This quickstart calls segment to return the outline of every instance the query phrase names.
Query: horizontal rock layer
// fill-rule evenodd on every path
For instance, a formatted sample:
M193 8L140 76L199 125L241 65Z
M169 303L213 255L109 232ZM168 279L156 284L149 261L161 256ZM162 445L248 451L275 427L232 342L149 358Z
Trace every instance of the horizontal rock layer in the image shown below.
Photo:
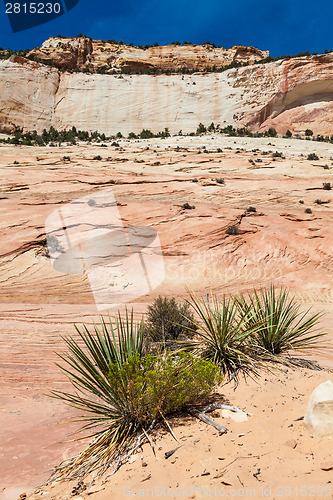
M250 63L265 58L269 55L269 51L262 51L254 47L240 46L234 46L229 49L215 47L209 44L199 45L188 44L184 45L171 45L150 47L145 49L124 44L117 44L99 40L95 40L85 37L68 38L64 37L51 37L44 42L40 48L33 49L30 54L41 61L49 63L59 68L72 69L88 68L95 71L100 69L104 71L126 69L133 71L145 71L155 69L161 71L176 71L181 68L201 71L209 68L225 66L233 62L243 62Z

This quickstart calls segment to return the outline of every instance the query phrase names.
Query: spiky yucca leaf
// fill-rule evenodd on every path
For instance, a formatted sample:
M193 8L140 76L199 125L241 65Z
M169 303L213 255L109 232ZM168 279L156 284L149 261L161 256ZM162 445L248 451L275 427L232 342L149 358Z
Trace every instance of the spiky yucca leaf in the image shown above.
M256 324L249 328L246 327L246 323L247 315L240 315L237 305L236 299L232 297L228 298L224 296L221 302L214 296L212 296L212 305L203 300L199 299L194 293L190 292L190 298L186 301L192 306L199 319L194 321L196 325L196 334L194 339L185 343L187 347L194 350L206 359L212 359L221 369L221 371L234 379L240 371L246 374L258 374L258 369L259 357L256 352L251 350L250 345L249 338L257 333L261 324Z
M255 290L246 296L242 293L237 299L240 313L245 315L245 327L250 329L259 323L262 325L253 338L253 348L259 348L265 352L274 355L278 355L286 352L292 349L300 350L307 349L317 349L323 346L325 333L318 333L317 326L322 314L310 314L310 309L302 313L299 305L294 298L290 297L289 292L282 287L278 293L272 284L269 289L265 289Z
M82 331L75 325L80 341L80 345L73 337L63 338L69 351L65 354L59 354L60 358L66 363L66 367L57 364L67 376L76 390L74 394L69 392L57 391L52 391L52 396L83 412L79 419L84 425L81 430L91 429L90 437L94 437L93 442L81 454L68 464L62 472L74 470L79 462L85 464L89 456L93 457L91 464L99 464L112 457L116 450L126 443L135 430L135 425L129 425L126 415L126 406L112 390L107 378L110 364L116 364L119 368L132 355L136 354L141 356L143 349L143 323L135 324L133 318L133 310L129 316L127 309L124 320L119 314L114 327L110 316L107 323L102 317L100 328L95 323L93 335L84 324ZM109 446L104 447L107 441Z
M139 444L141 439L149 439L148 434L158 420L166 421L165 417L174 412L185 408L188 404L201 402L221 380L220 372L214 364L195 357L191 353L181 352L172 353L164 352L157 355L142 356L142 324L138 328L133 324L133 312L130 321L127 314L125 323L119 316L115 331L110 320L110 328L102 320L102 331L95 325L93 335L85 326L83 331L78 330L81 345L73 338L64 339L69 351L61 357L67 366L60 368L65 372L75 389L75 393L57 391L53 391L52 395L79 410L82 415L77 419L85 424L81 430L88 429L93 440L82 452L72 459L56 468L51 479L61 479L65 477L80 477L97 468L102 472L113 463L120 464ZM120 338L117 344L116 332Z

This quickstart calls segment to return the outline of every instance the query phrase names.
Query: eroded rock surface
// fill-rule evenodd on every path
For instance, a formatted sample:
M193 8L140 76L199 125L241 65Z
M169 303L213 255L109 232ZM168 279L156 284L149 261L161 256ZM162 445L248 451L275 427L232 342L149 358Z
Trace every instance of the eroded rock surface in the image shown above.
M55 363L60 361L55 353L65 350L61 335L74 334L74 324L99 322L101 313L97 310L87 277L83 274L67 275L54 271L46 252L45 220L50 213L69 202L112 186L124 226L150 226L158 232L163 251L166 273L165 281L149 295L140 297L130 305L139 319L149 303L159 294L180 297L186 295L186 285L203 297L211 289L217 294L243 291L273 283L288 286L305 308L312 306L314 310L327 312L321 326L332 337L333 308L332 303L332 215L333 199L331 192L322 189L323 183L332 181L332 146L324 143L279 139L235 139L216 136L205 138L205 150L200 137L142 141L120 141L121 149L91 145L40 148L0 146L0 316L0 344L1 386L0 440L7 453L0 457L1 485L12 486L38 485L48 478L47 470L75 451L75 443L67 443L69 427L53 423L67 420L71 413L59 403L43 395L53 389L63 389L68 386ZM324 365L333 367L331 353L323 351L315 358ZM239 234L225 234L229 225L239 225ZM314 151L320 156L317 162L307 160L307 154ZM186 202L196 207L190 211L181 207ZM249 206L255 207L257 212L243 214ZM285 158L273 158L275 151L282 152ZM329 203L316 205L318 197ZM310 206L312 214L303 213ZM92 159L99 154L103 160ZM116 313L118 306L110 314Z
M195 132L200 121L207 126L212 122L223 127L229 124L239 127L245 126L255 132L273 127L283 135L288 129L295 133L304 133L307 128L329 137L333 134L333 54L279 60L266 64L252 64L246 67L230 69L221 73L169 74L156 75L142 74L92 74L66 72L14 55L8 60L0 60L0 131L13 131L16 125L26 131L41 131L52 126L59 130L68 129L74 125L78 130L97 131L110 135L120 132L126 136L131 132L139 133L143 129L149 129L156 133L168 128L172 134L181 130L185 133ZM40 50L45 56L45 60L59 67L79 67L93 57L98 68L101 60L109 60L110 68L113 64L127 65L125 54L140 51L140 64L155 64L155 59L162 64L174 64L176 69L181 57L207 65L206 56L219 60L214 51L223 51L219 49L209 49L201 46L169 47L155 47L145 50L113 45L103 47L86 39L68 39L69 46L59 49L52 44L61 43L56 39L49 39ZM223 56L227 62L244 58L253 62L258 56L236 46Z

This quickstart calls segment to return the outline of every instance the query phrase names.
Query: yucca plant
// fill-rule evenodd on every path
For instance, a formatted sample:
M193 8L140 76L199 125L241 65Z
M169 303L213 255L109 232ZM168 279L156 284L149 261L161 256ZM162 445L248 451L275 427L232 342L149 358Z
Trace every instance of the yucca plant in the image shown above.
M259 349L261 353L272 356L283 354L290 350L298 350L319 348L323 346L323 339L324 333L320 333L315 327L317 326L322 314L310 314L310 309L304 312L300 312L300 306L287 290L282 287L279 292L272 284L269 289L265 289L255 290L246 296L244 294L240 294L237 299L240 314L244 316L245 320L245 325L247 329L253 329L256 325L261 324L261 328L258 329L252 339L254 349Z
M228 298L223 296L221 303L215 296L211 297L212 304L198 298L194 293L190 293L190 297L187 301L189 305L193 308L199 320L194 320L196 328L194 339L187 342L184 345L200 355L205 359L210 359L219 366L222 372L232 378L237 382L239 373L250 374L258 374L259 359L258 352L251 350L251 343L249 339L257 333L261 324L255 324L250 327L247 324L247 314L240 314L236 299L233 297Z
M165 417L189 404L200 403L221 379L217 367L212 363L196 358L192 354L183 352L169 353L165 351L157 356L152 355L144 356L142 338L143 324L136 325L133 320L133 311L130 318L126 311L125 321L119 316L114 329L111 319L107 324L103 319L101 329L95 325L92 334L85 325L82 332L77 328L81 345L71 337L65 339L69 352L60 356L67 366L59 366L65 372L76 392L53 391L51 395L80 410L81 414L77 420L85 423L82 429L87 431L92 441L84 450L75 457L56 468L51 479L73 478L83 476L95 469L102 473L113 463L115 471L142 443L145 438L150 442L149 434L159 420L164 422L171 431Z
M79 456L58 468L55 472L56 477L61 476L75 470L89 470L93 467L108 461L113 455L116 449L121 449L135 430L135 426L129 425L123 425L121 419L123 412L122 402L114 397L107 379L109 373L110 365L114 364L120 368L132 355L142 356L143 350L143 322L138 324L134 323L133 310L130 315L126 309L125 319L118 315L114 326L110 317L107 322L102 318L100 327L94 324L93 333L88 330L87 326L83 325L82 331L75 325L76 330L79 336L79 342L71 336L63 338L68 348L68 353L58 355L66 363L66 367L58 365L67 376L75 389L75 393L52 391L51 396L65 401L68 405L85 412L78 420L86 422L81 430L98 429L92 431L89 437L94 437L93 441Z

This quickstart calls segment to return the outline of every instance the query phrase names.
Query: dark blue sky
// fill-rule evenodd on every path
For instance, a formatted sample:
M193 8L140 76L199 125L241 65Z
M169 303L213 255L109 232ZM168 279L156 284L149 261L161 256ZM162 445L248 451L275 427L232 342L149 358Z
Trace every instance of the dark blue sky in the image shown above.
M139 1L129 0L80 0L77 6L63 16L40 26L16 33L12 32L5 10L4 5L0 3L0 46L16 50L39 46L47 37L58 35L74 36L81 32L93 38L122 40L136 44L150 44L156 41L163 45L175 40L202 43L208 40L227 48L235 44L251 45L270 52L272 56L302 52L322 52L326 49L333 49L333 0L265 0L240 0L236 1L214 0L143 0Z

